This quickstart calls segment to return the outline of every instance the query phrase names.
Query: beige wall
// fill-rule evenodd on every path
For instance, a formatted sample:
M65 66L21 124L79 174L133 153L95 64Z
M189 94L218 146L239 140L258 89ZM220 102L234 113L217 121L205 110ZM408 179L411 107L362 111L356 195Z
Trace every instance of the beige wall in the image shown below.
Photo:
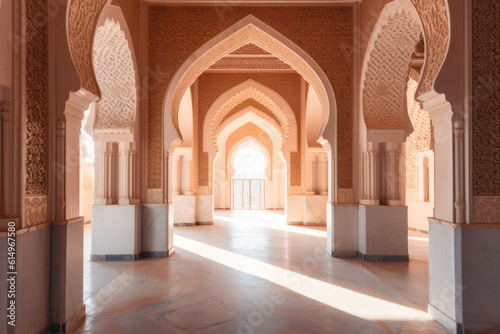
M12 6L13 0L1 0L0 15L0 80L0 84L8 87L12 87L12 49L11 44L9 40L9 36L12 31Z

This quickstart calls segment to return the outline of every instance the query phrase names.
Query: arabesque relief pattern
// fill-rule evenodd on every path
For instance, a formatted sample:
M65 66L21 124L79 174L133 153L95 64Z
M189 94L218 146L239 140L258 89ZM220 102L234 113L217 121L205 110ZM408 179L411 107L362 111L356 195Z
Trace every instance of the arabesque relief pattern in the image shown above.
M94 125L94 132L100 134L126 134L132 132L135 120L137 99L135 74L131 51L124 32L121 30L119 22L112 20L106 19L105 24L97 29L94 44L94 66L96 75L102 95L101 99L98 103L96 118Z
M473 73L472 78L474 100L473 101L473 169L474 223L485 224L500 223L500 174L499 170L500 162L500 113L498 107L500 99L500 66L499 61L500 47L498 41L500 34L500 26L499 21L500 5L499 1L473 0L473 35L472 48L473 56L472 69Z
M48 109L49 103L48 84L48 21L47 1L26 1L26 15L27 19L25 23L26 31L26 83L25 87L26 103L25 111L26 125L25 138L26 142L25 151L26 166L25 177L25 226L31 226L47 222L48 169L49 142L48 129Z
M338 179L341 188L352 188L352 73L351 53L344 53L343 45L352 45L352 8L348 6L320 7L302 7L290 8L285 11L276 7L267 8L259 7L232 7L230 11L225 12L223 20L215 8L205 7L180 7L150 6L149 11L150 16L149 27L149 67L151 71L149 78L149 120L148 129L150 134L148 146L148 154L150 158L148 162L148 188L161 187L161 171L154 168L161 159L161 141L154 139L161 137L162 124L163 100L169 83L176 71L191 54L219 33L250 14L265 22L295 43L311 56L323 70L331 82L336 96L338 112ZM192 70L194 74L179 91L180 98L202 70L212 64L204 62ZM311 36L310 31L318 26L323 27L318 35ZM318 82L308 82L314 87L323 85ZM292 60L300 57L291 55ZM177 116L173 115L174 125ZM280 47L280 52L287 51ZM227 49L228 53L235 50ZM294 21L298 24L289 24ZM308 75L314 77L315 73ZM300 69L305 73L306 69Z
M111 0L95 0L91 1L83 0L71 0L67 14L68 26L68 39L69 47L73 62L80 79L82 87L97 97L101 96L94 72L92 61L92 48L94 35L99 17L104 7Z
M449 44L450 36L449 16L448 9L447 0L411 0L415 7L422 21L426 52L425 59L425 64L419 86L417 90L417 99L424 94L434 91L434 83L446 57Z
M126 21L130 35L132 40L133 48L131 47L135 52L137 58L140 54L140 26L141 4L141 0L112 0L112 5L118 6L121 10Z
M406 110L405 99L405 89L411 57L415 50L415 46L420 38L420 28L417 22L413 21L409 13L401 12L391 17L380 33L371 52L366 71L363 94L363 111L365 123L368 129L403 129L405 124L404 119Z

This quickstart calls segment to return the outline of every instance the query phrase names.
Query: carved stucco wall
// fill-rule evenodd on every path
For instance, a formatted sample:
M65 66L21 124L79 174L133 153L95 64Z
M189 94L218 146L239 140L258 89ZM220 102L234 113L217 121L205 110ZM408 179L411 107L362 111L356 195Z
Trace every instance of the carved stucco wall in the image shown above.
M264 8L258 7L232 7L222 13L216 7L182 7L150 6L149 11L149 66L151 72L149 78L149 119L148 130L150 134L148 145L148 188L161 188L161 151L162 117L164 96L169 83L176 71L191 54L212 38L248 15L253 15L281 33L295 43L312 57L323 70L331 82L336 95L338 114L338 176L340 188L352 188L352 69L351 54L344 52L343 46L352 45L352 8L348 6L322 7L296 7L284 9L277 7ZM301 157L296 155L291 164L297 164ZM300 175L294 175L294 182L299 183Z
M97 28L94 43L94 59L93 59L95 71L102 97L98 104L94 128L94 132L100 134L127 134L132 132L136 115L137 99L135 74L131 51L123 30L121 30L119 22L106 19L104 25Z
M401 12L391 16L378 36L370 55L366 70L363 93L363 112L365 123L368 129L405 129L406 107L405 102L406 98L405 89L411 57L420 38L420 28L417 22L413 21L409 13Z
M434 82L437 76L446 56L449 43L449 17L447 5L447 0L410 0L416 9L421 20L425 41L426 64L422 73L422 78L417 93L417 98L424 94L433 91ZM360 6L360 36L361 44L359 49L362 58L365 54L367 45L377 21L385 6L395 0L364 0Z
M83 89L85 89L96 96L101 97L100 92L92 65L92 50L94 34L101 14L104 8L111 3L111 0L70 0L67 16L68 26L68 40L70 52ZM112 4L119 6L122 10L131 34L137 56L139 53L140 16L141 12L140 0L113 0Z
M498 42L500 38L500 5L499 1L473 0L473 7L473 89L473 171L474 223L500 223L500 110L499 106L500 96L500 64L499 60L500 46Z
M100 92L95 76L92 64L92 50L94 34L101 12L105 6L110 0L96 0L92 1L80 0L71 0L69 7L67 16L68 24L68 38L69 46L74 65L80 78L82 87L99 98Z
M130 34L132 40L133 48L135 52L137 58L140 54L140 26L141 4L141 0L113 0L112 5L118 6L121 10L126 21Z
M199 150L198 175L199 185L204 186L208 186L208 153L203 152L203 122L210 107L219 96L231 88L249 79L254 80L270 88L282 96L288 103L292 109L295 115L298 131L297 138L301 138L300 126L301 94L301 79L300 75L292 73L274 73L271 75L263 73L237 73L233 74L223 73L205 73L200 76L198 81L199 97L199 120L198 127L199 139L198 146ZM300 154L301 150L300 140L297 141L297 153L292 152L292 156L299 156L291 161L291 185L300 187L301 183L300 167L301 168Z
M434 83L447 55L447 51L449 46L450 34L449 17L447 0L411 0L419 15L422 23L425 40L425 65L421 74L421 78L416 95L418 99L424 94L434 91Z
M406 184L407 188L417 188L416 158L415 154L422 152L429 151L431 148L431 127L429 114L423 110L420 104L414 98L418 86L419 76L418 72L412 70L408 84L407 95L408 112L414 129L414 131L408 138L406 144Z
M276 116L265 106L259 102L252 98L249 98L234 108L229 112L228 112L224 118L223 118L221 123L225 122L228 119L242 110L246 109L248 107L253 107L261 111L273 119L276 123L280 124L280 122Z
M378 19L385 5L393 1L394 0L364 0L360 5L360 25L358 29L358 32L360 36L360 45L359 49L355 50L360 52L360 56L364 57L368 43Z
M48 109L49 103L48 84L48 23L47 0L40 1L26 1L26 69L25 84L26 104L25 110L26 116L26 130L25 134L26 146L25 199L25 226L31 226L47 222L48 169L49 140L48 133Z

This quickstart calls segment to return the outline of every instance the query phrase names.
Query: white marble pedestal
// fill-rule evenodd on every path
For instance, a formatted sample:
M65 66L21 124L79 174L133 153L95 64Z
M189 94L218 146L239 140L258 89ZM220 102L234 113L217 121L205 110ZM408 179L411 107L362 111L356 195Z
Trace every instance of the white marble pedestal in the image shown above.
M138 259L141 251L141 205L94 205L92 211L92 234L91 261L130 261Z
M346 205L327 203L327 252L335 257L355 257L358 253L358 219L359 209L358 205Z
M453 333L478 332L500 329L500 228L496 226L482 226L450 224L431 219L429 223L429 305L428 310L431 315L445 327Z
M365 261L378 261L405 262L409 262L408 247L408 211L406 206L373 206L359 205L359 251L358 256Z
M173 203L175 208L174 217L174 226L192 226L196 225L196 195L177 195L172 197Z
M142 247L141 256L146 257L167 257L173 254L174 250L173 243L174 213L175 205L171 203L169 204L144 204L142 210Z

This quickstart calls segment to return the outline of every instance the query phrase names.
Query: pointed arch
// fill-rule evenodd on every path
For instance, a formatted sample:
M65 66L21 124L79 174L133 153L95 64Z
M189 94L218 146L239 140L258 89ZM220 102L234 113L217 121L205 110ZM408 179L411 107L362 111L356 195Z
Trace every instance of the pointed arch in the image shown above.
M294 112L286 100L279 94L273 90L262 84L250 79L237 85L223 93L219 97L210 107L204 119L203 132L203 140L204 146L211 142L217 146L217 139L221 122L223 121L225 115L229 112L236 106L246 100L251 98L265 106L272 112L280 122L283 145L287 144L287 149L296 149L297 142L287 142L288 133L297 133L298 130ZM203 148L208 150L208 147Z
M414 34L416 24L423 36L425 47L425 58L420 80L415 95L415 99L422 103L432 100L440 95L434 89L434 84L447 55L450 42L450 33L449 10L447 0L397 0L389 3L384 7L373 30L365 52L361 75L360 95L362 112L367 128L384 135L390 133L405 138L412 131L407 112L403 115L405 119L402 127L400 116L388 115L383 119L390 120L399 119L399 124L386 126L376 119L376 112L369 114L375 104L369 97L383 99L383 95L397 95L399 101L403 98L403 108L406 112L406 84L408 77L410 61L408 56L409 48L399 55L390 38L383 42L384 36L390 36L395 30L395 21L401 21L400 27L405 29L409 35ZM395 67L399 68L398 72L407 74L403 89L399 87L393 87L393 91L388 90L390 85L385 85L378 80L372 80L370 70L376 68L382 68L390 64L392 71ZM398 60L396 66L392 63L394 59ZM391 129L389 132L379 131ZM379 55L385 53L385 58ZM405 19L406 25L401 20ZM440 102L445 97L440 97ZM406 13L406 19L402 14Z
M363 116L369 135L372 130L388 129L393 130L400 130L405 139L412 130L411 123L408 117L406 101L406 84L411 61L411 57L420 38L420 26L412 17L411 12L404 9L397 11L386 18L381 16L378 25L382 27L377 35L372 36L363 66L362 87L361 93Z
M268 148L259 140L252 135L250 135L236 142L229 150L226 156L226 174L229 181L230 169L234 170L234 160L238 151L243 147L251 143L257 147L263 154L266 160L266 176L268 177L268 181L273 181L272 172L273 168L272 163L272 153L274 152L269 152Z
M217 141L218 155L215 161L214 167L221 169L226 159L225 155L226 149L226 142L230 135L232 134L243 126L249 123L253 123L265 132L272 140L273 152L272 162L274 168L282 168L282 161L280 153L282 149L282 139L279 130L266 120L260 117L254 111L249 111L224 127L220 133Z
M256 115L255 117L261 118L270 124L279 132L281 132L281 128L279 124L272 118L268 115L257 108L253 106L250 106L243 109L237 113L226 119L221 123L218 129L216 135L218 139L220 134L226 127L230 126L233 121L237 121L240 117L244 117L248 116L247 114L251 113Z
M164 144L167 148L173 141L175 147L182 139L179 129L178 116L180 102L184 93L194 82L198 76L212 64L227 54L236 50L246 44L252 43L276 56L291 66L308 81L315 90L320 98L322 109L322 125L318 140L325 146L335 147L334 143L328 143L323 138L324 131L331 117L334 122L336 117L336 104L334 91L329 80L325 74L312 58L295 44L263 22L253 16L249 15L208 42L194 53L177 71L169 85L164 102L164 113L171 114L164 118L164 128L169 129L173 124L177 137L165 130Z

